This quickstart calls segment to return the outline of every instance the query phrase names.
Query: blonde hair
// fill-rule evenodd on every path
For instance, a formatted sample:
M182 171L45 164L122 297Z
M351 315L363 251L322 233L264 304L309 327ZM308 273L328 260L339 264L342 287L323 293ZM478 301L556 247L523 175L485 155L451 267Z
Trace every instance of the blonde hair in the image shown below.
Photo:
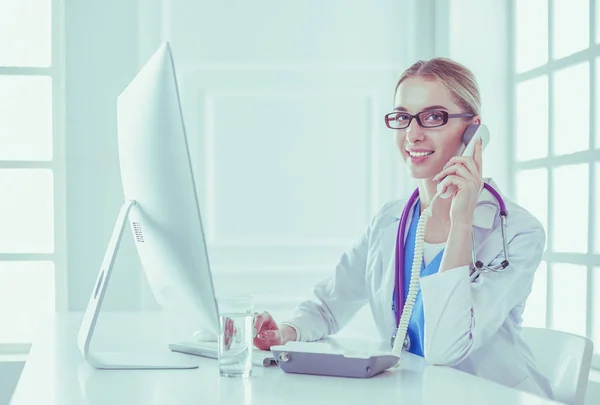
M397 84L394 93L394 98L400 84L406 79L414 77L421 77L437 79L450 93L457 104L467 112L480 116L481 110L481 103L479 87L473 73L463 65L448 58L438 57L426 61L420 60L404 71Z

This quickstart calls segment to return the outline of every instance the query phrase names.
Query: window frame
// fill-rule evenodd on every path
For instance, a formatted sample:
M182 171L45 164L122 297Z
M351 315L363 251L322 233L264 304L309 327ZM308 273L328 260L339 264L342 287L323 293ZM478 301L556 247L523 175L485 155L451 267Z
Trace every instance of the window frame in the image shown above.
M600 314L594 314L593 287L593 268L600 268L600 253L594 253L595 237L600 237L594 233L596 215L600 215L595 208L600 202L595 200L596 171L595 166L600 163L600 149L596 147L596 137L600 138L600 133L596 133L596 106L600 101L597 97L597 83L599 79L596 75L597 66L600 62L600 43L596 43L596 19L596 1L589 0L589 25L588 48L559 59L554 59L554 0L546 0L548 4L548 61L544 64L520 73L516 71L517 46L516 21L517 0L513 0L509 3L509 69L511 77L511 84L509 97L511 101L509 127L513 136L508 137L508 159L510 184L508 190L511 196L515 194L517 175L520 171L541 168L547 170L548 180L547 197L547 248L542 259L547 265L546 305L545 326L551 328L552 311L555 304L552 298L552 268L554 264L560 263L582 265L586 267L586 336L591 339L599 339L594 335L594 316L600 321ZM554 203L551 197L554 192L554 167L583 163L588 164L588 186L589 196L588 219L588 239L587 254L554 252L553 247L553 219ZM583 62L589 62L589 148L583 151L558 156L554 156L554 129L552 120L554 112L554 81L556 72L564 68L574 66ZM520 161L516 160L517 112L517 84L545 75L548 77L548 155L543 158ZM600 370L600 353L595 353L592 360L592 368Z
M53 171L54 237L54 248L53 253L28 253L24 254L12 253L0 253L0 261L41 261L46 260L54 262L55 282L55 312L66 311L68 307L67 263L66 204L66 164L65 92L64 21L65 17L64 0L49 0L51 4L50 12L51 24L51 62L49 67L14 66L0 66L0 76L14 75L29 76L48 76L52 78L52 142L53 150L52 159L48 161L10 161L0 160L0 169L10 169L17 168L36 169L40 168L49 169ZM28 353L32 342L9 343L0 341L0 357L5 358L20 358Z

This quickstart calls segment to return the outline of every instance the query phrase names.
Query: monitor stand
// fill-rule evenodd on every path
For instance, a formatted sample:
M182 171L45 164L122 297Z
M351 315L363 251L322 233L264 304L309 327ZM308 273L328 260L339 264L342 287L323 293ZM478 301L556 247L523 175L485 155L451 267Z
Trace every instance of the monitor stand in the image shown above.
M131 208L137 204L133 199L124 203L119 213L100 268L99 274L83 317L78 336L78 346L86 361L92 366L99 369L191 369L198 368L198 357L172 352L166 346L164 352L142 352L138 351L130 352L91 352L90 348L96 325L115 260Z

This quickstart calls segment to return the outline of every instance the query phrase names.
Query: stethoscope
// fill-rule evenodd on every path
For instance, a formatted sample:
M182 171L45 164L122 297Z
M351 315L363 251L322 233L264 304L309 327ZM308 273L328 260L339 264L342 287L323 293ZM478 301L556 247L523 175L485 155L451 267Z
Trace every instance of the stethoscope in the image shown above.
M395 268L395 289L397 308L395 312L396 328L398 326L404 305L404 290L405 276L404 269L405 257L404 246L406 227L408 222L409 212L415 204L419 194L418 189L416 189L405 206L399 224L396 243ZM506 238L506 223L507 211L504 201L498 192L490 185L484 182L484 188L488 190L496 199L500 207L500 216L503 245L503 252L504 260L498 265L493 267L489 267L483 264L483 262L476 260L475 253L475 244L474 233L472 233L472 260L474 268L470 278L473 282L483 271L490 271L499 272L504 270L509 265L508 258L508 250ZM403 347L406 351L410 345L410 342L407 334L404 341ZM393 346L396 334L395 331L391 341Z

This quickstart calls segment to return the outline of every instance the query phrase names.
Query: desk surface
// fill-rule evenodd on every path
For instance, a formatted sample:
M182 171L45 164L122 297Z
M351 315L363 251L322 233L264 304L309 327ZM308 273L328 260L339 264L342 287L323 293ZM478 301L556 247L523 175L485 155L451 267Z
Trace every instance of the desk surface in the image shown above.
M145 404L230 404L285 405L315 403L340 404L447 404L516 404L547 405L556 403L445 367L428 366L420 357L404 352L401 368L393 371L387 371L370 379L353 379L287 374L276 367L266 368L254 367L252 377L248 379L220 378L215 359L198 358L199 368L191 370L159 371L153 370L96 370L86 364L77 347L76 340L81 314L67 313L54 315L42 325L34 343L10 405L51 404L69 405L74 404ZM183 336L177 334L189 332L165 324L158 314L109 314L102 315L99 325L99 334L95 348L123 350L135 343L136 347L154 347Z

